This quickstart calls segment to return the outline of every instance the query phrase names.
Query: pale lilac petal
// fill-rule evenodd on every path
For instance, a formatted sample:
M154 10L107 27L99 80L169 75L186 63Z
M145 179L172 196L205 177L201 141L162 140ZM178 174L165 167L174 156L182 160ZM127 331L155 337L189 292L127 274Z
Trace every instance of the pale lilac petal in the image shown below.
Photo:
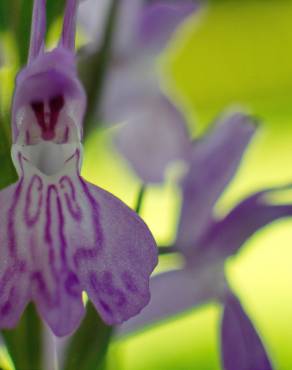
M32 19L31 38L30 42L29 61L32 62L39 54L43 50L46 28L46 0L35 0L34 3L33 14Z
M64 17L62 33L60 41L60 45L66 49L73 51L75 50L75 35L76 31L77 11L79 3L79 0L66 0L66 7Z
M223 364L225 370L272 370L272 367L265 349L258 334L241 306L239 301L235 297L230 295L226 300L223 315L221 331L221 347Z
M244 243L256 232L270 223L282 218L292 216L292 204L278 204L270 199L273 194L277 193L281 194L281 191L285 191L288 187L279 187L256 193L244 200L239 204L221 220L215 221L206 234L199 243L199 247L202 253L207 254L217 255L221 258L225 258L237 252Z
M128 123L120 127L116 139L117 148L126 159L134 170L144 183L157 183L163 181L167 167L177 161L189 161L191 146L188 136L183 117L175 107L164 97L161 95L156 97L150 98L143 100L133 108L128 120Z
M211 300L216 300L225 288L225 283L222 265L216 268L205 269L205 268L194 271L185 269L181 270L175 270L160 274L154 277L150 281L150 287L151 299L149 304L143 309L141 313L123 324L117 332L122 335L133 332L144 328L149 325L168 319L179 314L195 308Z
M119 5L118 10L118 17L114 35L115 37L114 41L113 52L114 56L121 57L128 57L132 55L136 52L135 44L138 32L140 18L139 17L143 8L144 0L122 0Z
M88 198L90 210L93 214L93 220L99 223L99 235L99 244L96 249L87 248L86 244L80 247L80 253L75 257L79 267L82 284L89 297L105 322L111 325L120 323L139 313L144 306L148 304L150 298L149 287L149 277L157 263L157 253L155 241L147 227L138 215L119 200L109 193L88 183L83 182L84 191Z
M77 203L72 172L79 179L76 173L76 157L74 156L68 161L64 167L59 163L63 171L58 171L53 175L49 176L41 171L42 167L37 168L29 155L29 150L24 153L18 151L17 145L14 149L20 173L20 179L13 189L13 193L6 197L6 201L9 205L8 210L1 207L1 218L5 217L3 224L3 232L7 237L7 242L2 244L1 252L9 254L9 260L1 257L0 268L3 278L6 268L19 264L25 273L16 277L25 285L26 298L34 301L40 314L57 336L67 335L73 332L79 324L84 314L84 306L82 300L82 289L74 262L74 249L69 240L69 235L73 235L72 228L78 229L82 233L84 225L78 222L81 212L87 211L87 205ZM17 303L17 296L10 298L13 306ZM57 150L57 146L51 150ZM4 286L3 282L0 287Z
M15 184L0 192L0 246L1 244L0 253L0 327L7 329L14 327L16 325L30 298L30 292L28 267L26 259L22 256L15 256L17 224L14 220L14 213L16 213L16 206L20 191L20 184ZM29 247L27 244L25 247Z
M220 196L237 171L246 148L255 131L255 126L253 121L250 117L240 114L233 114L217 124L215 128L200 141L194 143L190 169L182 184L183 201L180 220L177 237L176 245L185 253L193 253L196 243L201 235L204 234L211 220L214 206Z
M148 5L145 5L141 13L140 17L138 33L139 44L141 48L141 52L145 48L158 52L165 46L176 29L186 18L195 12L198 8L199 2L188 0L176 0L172 1L166 0L157 0Z
M113 50L112 50L114 57L119 57L129 55L133 51L136 38L139 21L139 15L141 11L143 0L121 0L117 5L117 16L114 28ZM108 0L87 0L81 4L78 16L78 22L85 31L89 38L89 42L93 44L97 50L100 48L102 44L105 29L108 19L112 2Z
M98 48L100 47L104 33L104 31L111 1L107 0L86 0L81 2L78 13L78 23L85 32L89 39L89 42L94 44Z
M15 299L20 300L20 293L14 288L10 299L18 315L27 299L32 299L36 303L39 313L58 337L72 333L78 326L84 314L84 306L82 300L82 291L86 291L104 320L110 324L120 323L139 312L149 302L149 277L157 262L157 254L155 242L147 227L137 214L112 195L84 181L79 175L80 151L76 150L70 157L65 151L63 157L55 157L52 153L57 152L62 145L50 143L50 160L46 162L38 154L36 163L33 153L38 148L23 148L14 144L13 157L17 164L20 180L11 190L3 192L3 214L1 209L1 216L3 223L0 268L2 283L1 289L5 290L2 305L6 305L8 290L16 281L9 274L11 269L18 269L15 279L23 276L23 297L19 310ZM11 320L4 320L3 326L15 324L16 313ZM10 280L6 284L7 274ZM54 169L52 162L56 161Z
M151 58L143 57L138 57L130 60L127 58L118 58L114 59L110 67L106 80L101 106L101 112L104 120L109 123L115 123L126 122L131 116L133 111L135 112L137 106L142 102L148 98L153 99L160 94L159 82L155 71L155 67ZM148 107L149 111L152 108Z

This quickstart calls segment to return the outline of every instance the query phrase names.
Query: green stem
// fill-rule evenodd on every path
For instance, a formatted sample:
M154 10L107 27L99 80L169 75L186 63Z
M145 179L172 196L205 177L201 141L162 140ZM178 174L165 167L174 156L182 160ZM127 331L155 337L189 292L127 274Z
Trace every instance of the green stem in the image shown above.
M114 38L114 34L120 1L112 0L107 23L105 30L103 42L101 48L98 50L85 61L85 67L81 62L81 67L80 74L84 84L87 93L88 101L87 111L85 116L84 137L85 141L88 138L89 134L96 126L96 119L95 119L101 99L104 85L111 58L112 46Z
M40 320L36 312L34 305L31 303L27 308L16 328L9 330L2 330L1 333L16 370L36 369L37 370L42 369L42 328Z
M87 310L87 314L76 333L72 336L66 352L65 363L63 369L68 370L76 369L81 370L103 370L105 365L106 356L110 341L113 332L113 328L106 325L99 317L94 306L89 301L86 308Z
M159 255L161 255L177 253L177 248L176 250L175 246L160 246L158 247Z
M145 197L146 189L146 185L144 184L140 187L139 192L137 198L135 209L136 213L139 214L140 214L143 203L144 197Z

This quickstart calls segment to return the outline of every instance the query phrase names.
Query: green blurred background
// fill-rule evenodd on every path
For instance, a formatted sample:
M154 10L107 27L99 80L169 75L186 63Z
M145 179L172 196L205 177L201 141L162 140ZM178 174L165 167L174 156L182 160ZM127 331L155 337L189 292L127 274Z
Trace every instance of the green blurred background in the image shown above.
M260 188L292 181L292 173L292 1L271 0L261 1L244 0L232 1L222 0L205 3L200 13L191 18L180 28L159 62L162 83L168 94L184 109L192 135L199 135L224 109L238 106L250 112L262 121L259 131L248 150L237 176L218 204L218 212L224 212L249 193ZM262 336L276 369L292 370L292 292L292 221L279 221L257 233L245 246L240 254L228 262L227 273L231 283ZM116 341L111 347L109 358L112 370L220 370L219 329L221 307L211 304L129 338ZM100 130L90 136L86 146L83 175L91 181L111 191L133 207L140 183L123 160L109 143L108 131ZM159 243L169 243L174 236L179 204L179 195L177 190L170 182L161 187L153 187L147 192L142 213ZM9 28L4 27L6 20L0 18L2 32L2 46L9 54L0 73L2 106L8 106L12 89L11 79L24 57L16 60L17 43L12 38ZM176 261L162 260L162 266L176 265ZM19 43L24 31L16 31ZM52 38L59 22L53 25ZM287 194L286 199L292 200L292 195Z

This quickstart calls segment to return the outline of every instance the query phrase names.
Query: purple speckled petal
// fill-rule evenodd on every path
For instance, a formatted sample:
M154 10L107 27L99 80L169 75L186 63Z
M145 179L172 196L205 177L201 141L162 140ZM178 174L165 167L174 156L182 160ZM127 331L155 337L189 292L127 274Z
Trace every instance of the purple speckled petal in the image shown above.
M17 184L0 194L2 223L1 244L8 247L1 249L0 272L0 309L11 315L6 321L3 317L2 327L14 325L28 299L33 300L43 318L58 337L72 333L78 326L84 314L82 291L86 291L104 320L110 324L120 323L139 312L149 302L149 277L157 262L157 253L155 243L148 228L136 214L114 196L86 182L79 176L80 156L80 148L72 152L75 146L49 143L47 152L43 144L25 148L14 144L13 149L13 157L19 171L20 179ZM14 285L21 278L22 283L19 288ZM8 304L16 308L9 311ZM46 162L47 153L51 154ZM37 149L38 155L34 156Z
M15 236L16 224L12 216L16 211L16 205L20 190L20 184L15 184L5 189L0 192L0 242L1 246L0 251L0 327L9 329L16 325L24 309L30 298L30 292L28 271L26 258L22 255L15 257L14 252L16 243ZM26 244L25 248L30 247Z
M34 4L32 20L31 38L30 43L29 60L30 62L37 57L44 47L44 41L46 29L46 0L35 0Z
M225 370L272 370L272 366L268 358L268 356L258 334L241 306L239 301L234 296L230 295L226 299L222 321L221 336L222 359Z
M117 332L122 335L133 332L137 330L142 329L146 326L166 319L195 308L211 300L215 300L225 288L225 283L223 269L223 264L214 268L199 268L195 271L185 269L169 271L153 277L150 281L150 287L151 299L149 304L145 307L141 313L123 324Z
M201 141L194 143L190 169L182 184L183 201L176 243L183 253L193 253L199 237L204 234L212 217L213 207L224 190L235 174L237 170L245 150L256 129L254 123L250 117L240 114L233 114L217 124L211 133L206 135Z
M178 26L189 16L197 10L199 6L199 2L188 0L176 0L172 1L166 0L157 0L148 5L145 5L141 13L139 22L138 35L139 44L141 48L151 49L153 51L159 52L166 44Z
M84 308L82 300L82 290L74 260L74 246L69 239L73 234L72 229L78 229L82 239L84 229L91 220L90 214L86 217L87 204L76 196L80 188L75 188L75 183L79 181L76 165L77 154L70 157L62 166L61 157L54 157L52 153L46 164L39 155L34 163L34 152L37 146L24 149L20 146L13 145L13 156L18 168L20 179L17 184L12 187L10 193L6 194L7 190L1 193L1 218L5 217L2 223L1 242L2 247L1 254L7 254L7 258L2 258L0 263L1 281L0 289L7 289L18 280L26 298L35 302L40 314L57 336L67 335L73 332L79 324L84 314ZM15 308L21 297L16 286L8 302ZM13 269L17 272L9 275L8 283L3 283L7 269ZM64 149L60 145L52 144L47 153ZM55 158L56 162L55 174L43 173L44 168L53 171L53 162ZM4 318L1 327L7 326ZM46 152L41 153L46 156ZM86 236L87 228L84 232Z
M203 237L199 244L202 253L209 253L220 256L220 258L225 258L237 252L244 243L257 231L272 222L282 218L292 216L292 204L278 204L271 200L271 196L285 191L288 187L282 187L274 188L256 193L247 198L240 203L221 220L215 221L208 231L205 237Z
M81 281L91 300L105 322L111 325L120 323L139 313L144 306L148 304L150 298L149 287L149 277L157 263L157 255L156 244L147 227L139 216L114 196L104 190L84 182L84 190L90 200L91 211L94 219L98 220L100 226L99 243L99 248L92 252L83 247L77 259L80 266Z
M184 124L184 118L174 106L164 97L161 95L156 97L141 100L139 104L132 108L132 111L128 118L128 123L120 127L116 139L117 147L122 155L126 158L134 170L144 183L158 183L163 181L166 170L168 166L177 161L189 161L191 150L191 146L186 128Z

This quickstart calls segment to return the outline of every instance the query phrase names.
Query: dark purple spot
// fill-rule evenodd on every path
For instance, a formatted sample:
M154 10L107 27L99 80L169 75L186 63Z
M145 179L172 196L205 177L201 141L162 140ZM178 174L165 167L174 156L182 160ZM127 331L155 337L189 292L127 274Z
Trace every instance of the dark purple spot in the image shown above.
M100 287L101 291L111 296L115 294L116 290L113 281L113 277L111 272L109 271L105 271L101 273L100 276L99 283L100 281Z
M100 304L102 307L107 313L107 314L112 315L112 311L110 307L105 301L101 300L99 300Z
M133 293L137 293L138 291L137 285L136 285L132 276L130 272L128 271L124 271L122 274L121 278L123 282L125 287L129 292Z
M122 291L121 291L117 289L116 289L114 294L115 300L115 302L116 306L120 307L120 308L126 305L127 304L127 300L125 296Z
M74 297L79 297L80 293L80 289L79 280L77 276L71 271L70 273L69 271L67 278L65 282L65 286L66 292L70 295Z
M46 122L45 116L44 101L35 101L31 103L31 106L36 118L37 122L40 127L42 131L42 136L43 140L52 140L55 136L55 130L58 120L59 115L65 103L63 95L58 95L50 99L49 104L50 111L49 116L49 122Z
M11 302L7 301L4 305L2 305L0 309L1 315L3 315L4 316L9 314L10 311L11 313L12 306Z

